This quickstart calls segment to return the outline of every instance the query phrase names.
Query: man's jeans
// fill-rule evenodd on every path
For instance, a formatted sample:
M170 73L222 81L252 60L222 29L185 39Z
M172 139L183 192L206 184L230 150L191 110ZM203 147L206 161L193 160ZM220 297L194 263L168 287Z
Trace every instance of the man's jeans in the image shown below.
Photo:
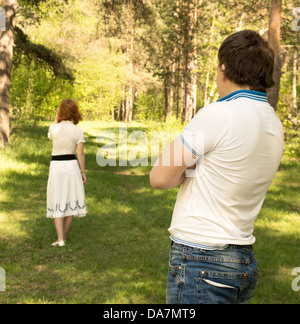
M241 246L231 245L224 250L218 250L210 251L198 249L173 243L170 253L170 263L168 275L167 290L167 304L248 304L254 293L258 278L257 262L251 246Z

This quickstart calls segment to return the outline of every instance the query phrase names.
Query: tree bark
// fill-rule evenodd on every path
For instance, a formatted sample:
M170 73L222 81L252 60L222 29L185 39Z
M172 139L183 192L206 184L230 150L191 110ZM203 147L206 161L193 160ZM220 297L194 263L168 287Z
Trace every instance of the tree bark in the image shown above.
M36 44L31 42L26 34L17 26L16 26L14 30L15 38L14 42L16 46L24 52L27 56L32 55L35 59L44 61L52 68L55 75L56 76L72 81L74 81L74 76L72 75L72 71L65 66L58 54L57 54L52 50L40 44Z
M269 28L269 32L268 36L270 45L274 51L275 57L275 63L273 77L275 82L275 86L268 91L268 99L272 107L276 110L279 98L280 82L281 77L282 73L281 70L282 66L282 62L280 56L280 46L281 24L281 20L282 0L272 0L271 4L270 19Z
M11 78L12 58L13 54L14 34L14 29L15 13L17 4L17 0L2 0L2 7L5 11L6 15L6 30L0 32L0 146L3 147L9 143L9 112L10 94Z
M298 52L297 45L298 39L297 34L296 32L295 39L295 44L293 60L293 108L296 112L298 107L297 94L297 75L298 69L297 71L298 61Z
M190 121L195 113L196 109L197 80L196 67L197 69L197 30L198 12L199 0L189 0L183 2L182 8L184 16L187 17L185 22L183 26L184 38L183 58L182 81L182 121L186 122Z
M169 94L170 92L169 109L169 116L171 117L173 115L174 101L174 91L176 79L176 74L175 76L176 70L176 62L173 62L172 65L171 78L170 85L170 89Z
M125 120L127 123L131 123L132 122L133 104L133 87L132 82L130 82L129 87L127 94L126 101L126 109Z
M163 121L166 122L169 105L168 96L168 73L166 65L166 60L164 64L165 65L164 68L165 75L164 76L164 102L163 117Z
M127 94L126 103L126 122L130 123L132 122L133 106L133 80L131 79L133 74L134 66L133 60L134 52L134 13L133 0L130 0L129 6L127 8L129 12L128 15L129 22L128 20L127 24L128 22L127 33L127 49L129 65L129 68L131 75L128 86L129 86L129 89Z
M181 78L181 74L182 54L182 50L178 43L177 45L176 52L175 58L176 57L175 75L175 79L176 99L176 119L179 119L179 115L181 117L179 113L180 109L180 98ZM175 31L178 38L180 34L180 29L179 25L180 21L179 18L181 9L180 6L179 0L176 0L176 7L175 16L176 18Z
M181 97L181 116L182 122L186 122L186 114L187 98L187 94L188 88L187 90L188 78L188 73L187 69L189 50L189 21L185 22L184 20L183 22L183 27L182 25L183 32L183 36L184 40L182 54L182 66ZM183 16L188 17L189 17L187 8L188 6L188 2L183 0L182 5Z
M210 40L208 54L208 58L207 71L205 88L204 95L204 106L207 106L210 102L209 94L208 93L209 89L210 73L212 66L212 45L214 34L215 23L216 9L214 9L213 14L212 23L210 33Z

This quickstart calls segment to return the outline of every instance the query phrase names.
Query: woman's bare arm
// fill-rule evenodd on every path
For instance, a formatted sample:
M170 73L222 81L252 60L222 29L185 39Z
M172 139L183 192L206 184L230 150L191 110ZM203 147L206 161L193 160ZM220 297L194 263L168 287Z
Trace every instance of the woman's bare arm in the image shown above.
M79 143L77 146L77 155L81 171L83 182L84 183L86 183L87 179L86 180L85 169L85 162L84 147L84 143Z

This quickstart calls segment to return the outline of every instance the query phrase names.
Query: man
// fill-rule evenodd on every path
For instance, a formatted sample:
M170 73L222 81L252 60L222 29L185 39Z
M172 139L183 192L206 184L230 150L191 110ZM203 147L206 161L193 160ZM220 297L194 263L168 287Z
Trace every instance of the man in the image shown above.
M273 108L269 105L265 91L273 85L274 53L266 41L254 31L246 30L230 35L223 43L219 50L219 64L216 82L221 99L201 109L195 117L184 129L182 133L162 154L151 171L150 180L152 187L158 189L168 189L181 185L174 210L170 231L172 244L167 286L167 303L206 304L240 304L249 302L254 293L258 278L257 264L252 246L256 242L253 233L253 225L260 211L267 191L279 167L283 152L284 141L283 128Z

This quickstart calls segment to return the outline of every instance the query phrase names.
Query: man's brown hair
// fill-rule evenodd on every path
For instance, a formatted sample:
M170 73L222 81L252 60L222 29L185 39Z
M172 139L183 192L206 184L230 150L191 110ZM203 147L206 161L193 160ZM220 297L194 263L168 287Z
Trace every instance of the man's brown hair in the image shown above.
M79 111L78 105L77 105L76 101L69 99L65 100L63 100L61 104L58 112L57 121L59 123L62 121L66 120L73 121L75 125L79 123L82 119L82 117Z
M250 30L243 30L245 31L238 32L231 35L224 41L219 50L218 56L220 69L223 64L226 66L224 72L227 79L240 86L249 86L251 90L262 92L266 92L267 89L274 86L273 74L274 66L274 53L268 42L263 39L257 32Z

